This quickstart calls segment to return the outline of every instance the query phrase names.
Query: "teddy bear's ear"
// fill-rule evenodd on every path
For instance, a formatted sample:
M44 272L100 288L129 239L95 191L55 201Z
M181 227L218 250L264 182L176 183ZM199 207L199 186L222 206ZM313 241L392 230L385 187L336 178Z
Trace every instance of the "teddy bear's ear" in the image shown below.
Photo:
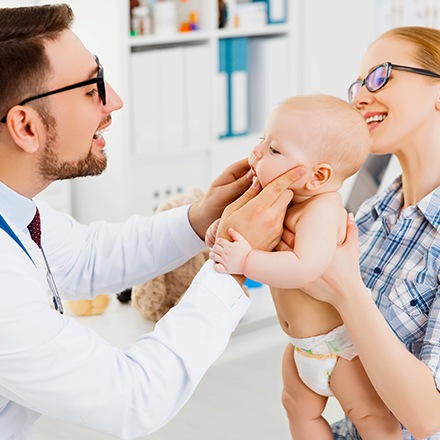
M156 212L160 212L165 211L171 209L177 205L173 205L173 204L170 199L169 201L168 199L159 204L159 205L156 210Z
M190 191L191 196L193 199L193 201L195 201L199 200L203 197L204 193L198 188L192 188Z
M199 200L203 197L203 193L200 189L196 188L192 188L189 193L179 194L175 196L165 200L157 206L156 212L165 211L177 207L193 203L198 200Z

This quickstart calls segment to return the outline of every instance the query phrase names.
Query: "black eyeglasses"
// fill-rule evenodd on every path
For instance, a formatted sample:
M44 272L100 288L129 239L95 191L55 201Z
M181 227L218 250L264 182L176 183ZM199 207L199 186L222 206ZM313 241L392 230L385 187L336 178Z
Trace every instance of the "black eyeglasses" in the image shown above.
M31 101L67 91L96 83L99 96L103 104L106 105L106 90L104 76L104 69L99 62L99 58L94 54L94 58L97 64L98 68L98 73L97 77L93 78L67 86L51 91L28 98L22 101L18 105L25 105ZM2 123L6 123L7 113L0 121Z
M348 90L348 99L351 105L354 98L360 91L360 90L364 84L368 91L373 93L384 87L389 81L392 69L410 72L432 77L435 78L440 78L440 75L431 71L424 69L393 64L389 62L386 62L375 67L363 80L358 80L351 84Z

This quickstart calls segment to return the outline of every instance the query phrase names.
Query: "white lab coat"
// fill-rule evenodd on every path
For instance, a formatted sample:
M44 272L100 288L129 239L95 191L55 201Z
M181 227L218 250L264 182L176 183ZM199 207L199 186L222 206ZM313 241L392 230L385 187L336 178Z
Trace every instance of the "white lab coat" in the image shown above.
M212 262L208 261L197 276L181 301L156 326L152 333L141 335L137 341L123 350L116 348L86 327L81 326L75 318L59 314L51 308L46 279L46 268L40 251L27 234L26 226L34 214L33 203L0 184L0 211L32 257L33 262L9 235L0 229L0 440L32 440L31 425L40 414L47 414L65 421L80 424L125 439L143 436L161 427L181 409L207 369L224 350L232 333L249 306L249 300L231 276L218 274L214 271ZM133 217L125 224L108 224L101 222L85 227L67 215L58 213L45 204L38 203L43 233L42 243L62 298L90 298L99 293L118 292L176 267L198 252L204 245L193 231L187 219L187 207L177 208L152 217ZM16 204L11 209L11 196Z

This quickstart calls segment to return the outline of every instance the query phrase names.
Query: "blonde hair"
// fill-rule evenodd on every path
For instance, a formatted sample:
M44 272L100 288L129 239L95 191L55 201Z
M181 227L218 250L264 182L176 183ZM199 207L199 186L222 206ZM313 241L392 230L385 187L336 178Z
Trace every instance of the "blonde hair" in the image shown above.
M411 44L415 48L414 60L419 66L425 69L430 70L440 75L440 30L428 27L412 26L394 28L382 34L378 39L393 38L405 41Z
M279 110L295 110L295 114L305 113L312 118L301 121L301 127L307 131L303 146L316 162L325 162L332 166L335 175L343 180L356 173L365 161L370 151L371 140L368 128L361 114L347 102L334 96L326 95L303 95L289 98L280 103ZM309 126L305 125L308 121Z

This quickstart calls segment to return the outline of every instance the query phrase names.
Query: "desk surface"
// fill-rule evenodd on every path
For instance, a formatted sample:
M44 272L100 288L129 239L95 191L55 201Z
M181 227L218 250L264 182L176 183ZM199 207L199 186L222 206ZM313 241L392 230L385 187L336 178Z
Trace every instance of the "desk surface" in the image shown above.
M87 325L103 337L118 347L122 347L138 339L139 336L153 330L155 322L144 319L134 307L129 303L122 304L113 294L108 308L101 315L91 316L82 316L76 317L82 325ZM267 286L255 288L250 288L249 292L252 302L247 314L243 318L233 335L233 338L251 333L265 328L269 326L277 325L277 321L275 309L269 290ZM67 313L72 314L66 304Z

